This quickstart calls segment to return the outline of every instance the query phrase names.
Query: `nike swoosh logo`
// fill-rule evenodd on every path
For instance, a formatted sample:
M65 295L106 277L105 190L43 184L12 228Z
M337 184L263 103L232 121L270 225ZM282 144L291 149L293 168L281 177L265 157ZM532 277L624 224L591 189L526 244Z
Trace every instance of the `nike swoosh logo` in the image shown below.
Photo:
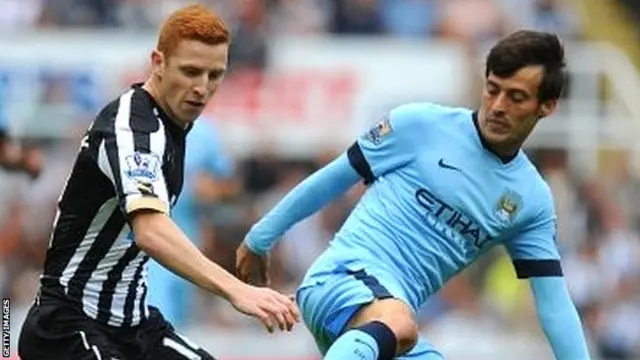
M438 163L439 166L443 168L457 171L461 171L461 169L459 168L445 163L443 159L441 158Z

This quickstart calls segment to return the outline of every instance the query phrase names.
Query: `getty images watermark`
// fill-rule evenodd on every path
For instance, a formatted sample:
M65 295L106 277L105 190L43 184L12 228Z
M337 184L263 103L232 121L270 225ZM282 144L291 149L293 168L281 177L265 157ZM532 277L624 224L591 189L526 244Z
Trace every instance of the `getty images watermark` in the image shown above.
M7 298L3 298L2 301L2 358L10 358L10 300Z

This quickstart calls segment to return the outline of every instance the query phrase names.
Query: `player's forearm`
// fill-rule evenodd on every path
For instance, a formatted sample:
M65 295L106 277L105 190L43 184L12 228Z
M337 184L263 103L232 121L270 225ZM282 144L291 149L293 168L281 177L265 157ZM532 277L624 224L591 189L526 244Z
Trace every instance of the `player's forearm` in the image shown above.
M242 285L237 279L218 265L208 259L184 234L167 215L158 212L144 215L146 219L134 219L134 231L137 245L151 257L170 270L189 281L222 297L228 299L234 288Z
M531 278L531 284L535 299L536 309L540 323L557 359L560 360L577 360L590 359L586 342L580 318L567 290L564 278L560 277L542 277L540 278Z
M252 227L245 239L247 246L256 253L262 254L268 252L278 238L295 224L318 211L358 182L360 177L350 164L345 153L309 177L299 184L282 199L277 205L256 224Z

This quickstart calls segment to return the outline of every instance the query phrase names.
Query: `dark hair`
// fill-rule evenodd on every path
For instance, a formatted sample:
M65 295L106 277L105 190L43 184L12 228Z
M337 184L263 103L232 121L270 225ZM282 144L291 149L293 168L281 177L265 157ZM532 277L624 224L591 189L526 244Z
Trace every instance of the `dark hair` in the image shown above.
M485 77L492 73L496 76L503 78L510 77L520 69L532 65L541 65L544 69L543 79L539 87L537 97L542 102L552 99L560 98L566 81L564 49L557 35L551 33L525 30L520 30L503 38L495 45L491 49L486 60Z

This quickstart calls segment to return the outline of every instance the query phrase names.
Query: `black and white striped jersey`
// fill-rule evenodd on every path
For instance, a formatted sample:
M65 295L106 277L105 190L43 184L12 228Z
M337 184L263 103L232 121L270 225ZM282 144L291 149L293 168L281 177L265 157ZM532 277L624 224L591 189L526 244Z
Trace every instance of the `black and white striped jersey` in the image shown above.
M41 279L40 296L53 296L71 301L82 308L85 314L105 324L121 327L134 326L149 315L146 300L146 263L149 257L136 246L130 226L130 214L136 210L151 209L167 213L176 200L182 188L186 130L172 121L140 84L136 85L101 110L83 139L77 158L58 203L58 209Z

